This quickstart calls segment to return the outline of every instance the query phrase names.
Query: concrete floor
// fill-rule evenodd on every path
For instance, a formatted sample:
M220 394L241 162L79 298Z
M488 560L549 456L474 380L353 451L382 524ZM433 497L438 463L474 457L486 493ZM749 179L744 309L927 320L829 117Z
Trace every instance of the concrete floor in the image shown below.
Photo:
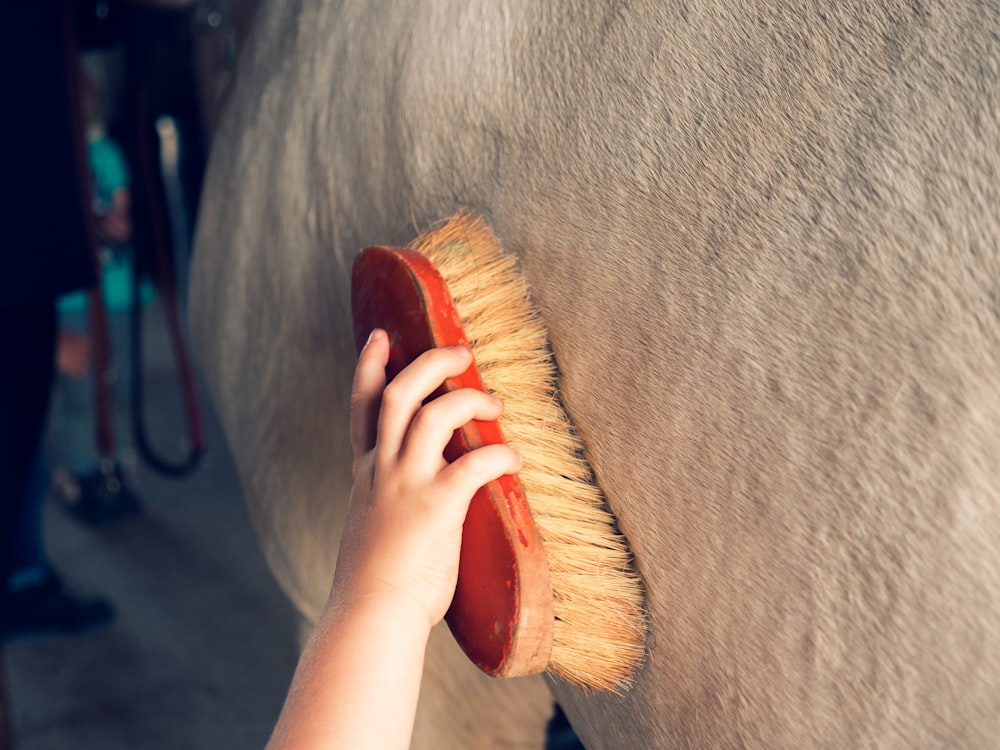
M91 528L80 524L51 502L46 510L45 531L51 561L78 591L106 596L117 608L117 620L105 629L78 637L55 637L7 644L2 651L16 750L61 750L85 748L144 750L264 747L279 710L297 658L297 620L267 569L243 505L235 472L207 400L202 398L209 450L198 473L183 481L160 478L139 465L137 481L143 512L109 527ZM149 333L148 412L154 442L169 451L181 436L178 401L155 308Z

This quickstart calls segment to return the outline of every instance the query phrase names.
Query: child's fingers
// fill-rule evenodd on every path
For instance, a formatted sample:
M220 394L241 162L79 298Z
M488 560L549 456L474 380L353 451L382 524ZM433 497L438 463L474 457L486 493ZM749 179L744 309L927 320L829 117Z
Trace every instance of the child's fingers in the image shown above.
M394 455L399 452L412 420L424 401L446 378L457 376L466 370L471 363L472 353L465 347L443 347L429 350L423 353L404 369L386 386L382 396L382 406L378 423L379 455Z
M498 444L480 447L462 456L450 464L439 474L436 485L441 490L441 497L452 499L457 505L452 510L464 514L472 497L479 488L488 482L507 474L514 474L519 471L523 463L522 457L507 445Z
M443 452L455 431L472 420L496 420L503 410L500 400L474 389L464 388L444 394L420 408L412 420L401 450L401 459L423 467L436 467L441 463Z
M360 353L354 377L350 406L350 434L355 459L375 447L377 425L382 393L385 387L385 369L388 359L389 349L387 333L379 329L375 329Z

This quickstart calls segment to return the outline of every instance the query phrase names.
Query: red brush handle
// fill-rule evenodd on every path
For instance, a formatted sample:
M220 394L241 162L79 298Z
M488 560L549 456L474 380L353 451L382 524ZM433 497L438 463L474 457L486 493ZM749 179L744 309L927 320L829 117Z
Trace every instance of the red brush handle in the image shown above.
M473 497L464 526L458 585L446 619L456 639L470 659L485 672L497 676L516 676L545 670L552 642L552 596L546 559L522 489L516 476L504 476L481 487ZM374 327L386 330L391 341L387 375L390 380L419 355L430 348L469 343L444 281L430 262L418 252L401 248L369 247L355 261L352 277L353 329L359 352ZM455 432L444 454L449 462L480 446L505 442L497 421L472 421ZM460 388L484 389L474 363L463 374L447 380L435 395Z

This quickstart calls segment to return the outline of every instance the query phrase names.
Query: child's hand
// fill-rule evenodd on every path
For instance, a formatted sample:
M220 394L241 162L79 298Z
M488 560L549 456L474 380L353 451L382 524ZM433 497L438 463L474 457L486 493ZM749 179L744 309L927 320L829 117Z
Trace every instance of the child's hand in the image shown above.
M472 496L481 485L502 475L520 470L521 456L503 444L476 449L448 465L442 453L454 431L472 419L495 420L503 410L499 400L475 390L463 389L442 395L425 405L421 403L447 378L465 372L473 356L465 347L435 349L422 354L386 387L385 371L390 345L385 331L375 330L360 355L354 381L351 405L351 437L354 454L353 489L331 597L334 606L351 606L380 597L426 621L428 629L441 620L451 602L456 584L463 522Z
M422 402L447 378L461 374L473 361L468 349L443 347L422 354L386 387L385 370L390 347L385 331L375 330L359 357L351 403L351 436L354 453L354 484L329 604L305 648L269 747L274 750L332 747L405 749L410 744L424 654L431 628L442 619L452 599L457 579L462 527L471 497L485 482L520 469L521 458L504 444L481 447L448 464L442 454L454 431L472 419L492 420L503 410L498 400L468 388L444 394L424 406Z

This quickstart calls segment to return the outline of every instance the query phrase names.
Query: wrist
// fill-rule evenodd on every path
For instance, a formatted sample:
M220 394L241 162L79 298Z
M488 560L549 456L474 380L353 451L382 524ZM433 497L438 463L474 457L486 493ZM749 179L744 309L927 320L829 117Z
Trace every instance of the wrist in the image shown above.
M427 639L434 624L426 608L422 603L406 592L390 585L339 589L335 586L320 621L341 622L346 618L381 623L387 628L403 630L417 638Z

